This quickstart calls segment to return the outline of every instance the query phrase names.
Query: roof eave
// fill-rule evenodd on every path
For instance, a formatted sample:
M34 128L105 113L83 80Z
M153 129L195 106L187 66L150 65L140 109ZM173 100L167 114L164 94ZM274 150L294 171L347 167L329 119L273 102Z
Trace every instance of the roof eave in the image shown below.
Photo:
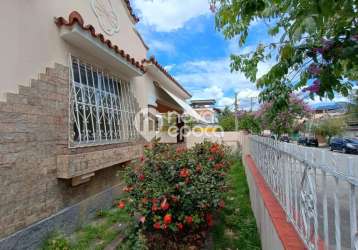
M193 96L168 72L164 69L164 67L159 64L152 56L149 60L144 59L142 62L144 66L144 67L149 68L147 67L153 66L159 70L163 75L178 87L181 91L185 93L185 95L186 95L184 99L189 99Z

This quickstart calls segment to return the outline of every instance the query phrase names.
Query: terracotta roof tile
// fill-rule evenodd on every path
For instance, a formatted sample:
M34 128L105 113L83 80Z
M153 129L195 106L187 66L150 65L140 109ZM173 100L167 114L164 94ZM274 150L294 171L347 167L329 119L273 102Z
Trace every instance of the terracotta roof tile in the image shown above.
M141 70L144 74L145 72L144 68L142 64L143 63L141 63L137 61L128 54L126 53L116 45L113 44L110 40L105 38L104 35L100 33L96 33L95 28L91 25L85 25L82 16L76 11L74 11L70 13L68 20L62 17L55 18L55 22L58 27L65 26L70 27L68 26L72 26L77 23L82 29L90 33L94 38L98 38L101 42L105 44L116 53L118 54L125 59L134 66Z
M125 4L126 2L127 8L128 10L133 19L134 19L135 23L138 23L139 22L139 18L134 14L133 8L132 8L129 0L124 0Z
M144 59L143 58L142 63L152 63L163 73L171 80L182 90L188 95L191 97L191 95L187 90L183 88L179 82L171 75L170 74L167 70L165 70L163 66L159 64L157 60L156 60L154 56L151 56L150 59Z

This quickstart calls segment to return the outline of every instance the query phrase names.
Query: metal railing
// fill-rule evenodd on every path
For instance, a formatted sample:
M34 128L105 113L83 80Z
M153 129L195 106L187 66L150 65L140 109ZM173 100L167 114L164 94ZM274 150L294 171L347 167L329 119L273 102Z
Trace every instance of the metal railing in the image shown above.
M310 148L276 141L270 138L255 136L249 136L249 150L259 170L284 210L288 219L293 225L304 242L308 249L358 249L357 218L357 206L356 208L358 177L358 156L350 156L331 152L327 149Z

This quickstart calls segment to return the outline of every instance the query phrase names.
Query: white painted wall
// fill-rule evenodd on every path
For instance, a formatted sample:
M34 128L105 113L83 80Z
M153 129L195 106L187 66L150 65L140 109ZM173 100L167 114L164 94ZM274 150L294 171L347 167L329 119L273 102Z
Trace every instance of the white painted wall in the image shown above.
M112 0L113 7L119 18L120 27L119 32L111 36L104 33L100 26L91 6L91 0L2 0L0 3L0 28L1 32L0 61L1 76L0 85L0 100L4 100L4 94L7 92L17 93L18 85L28 85L31 78L36 78L38 73L43 72L46 67L51 66L56 62L64 65L68 65L68 54L72 53L82 57L88 58L87 54L76 48L70 46L59 37L59 31L54 22L54 17L62 16L67 19L70 13L75 10L79 12L84 20L85 24L90 24L94 26L97 32L103 33L107 39L108 38L117 45L139 61L145 58L147 51L140 39L133 29L134 25L128 13L127 7L122 0ZM138 84L144 85L144 82Z
M245 132L241 131L237 131L239 132L213 132L193 133L186 137L186 144L189 148L193 146L197 143L200 143L206 140L213 142L222 143L231 147L234 151L237 150L238 144L240 142L244 139L245 135Z
M251 172L247 166L245 161L243 161L245 169L246 177L249 188L250 195L251 207L256 219L256 223L260 234L261 241L261 245L263 250L283 250L284 248L282 243L274 226L271 218L265 205L261 194L256 185L254 178L251 173Z

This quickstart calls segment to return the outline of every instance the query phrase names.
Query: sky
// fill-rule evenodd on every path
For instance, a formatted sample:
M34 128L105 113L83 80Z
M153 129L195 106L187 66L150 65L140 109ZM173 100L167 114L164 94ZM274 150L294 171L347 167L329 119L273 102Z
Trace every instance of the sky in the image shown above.
M263 23L258 22L252 26L245 47L239 48L237 39L226 40L222 34L215 29L214 14L209 10L209 0L133 0L132 4L136 13L140 18L137 28L150 48L149 55L154 55L158 61L162 65L193 95L192 99L217 99L217 107L232 106L234 102L235 91L240 101L240 109L250 109L251 103L253 97L254 108L258 106L257 101L258 91L253 83L248 80L242 73L237 72L231 73L230 68L230 55L253 50L259 42L266 42L270 39L267 33L267 26ZM272 62L259 63L258 77L268 71ZM321 102L318 98L309 103L316 103ZM343 100L339 96L336 100Z

